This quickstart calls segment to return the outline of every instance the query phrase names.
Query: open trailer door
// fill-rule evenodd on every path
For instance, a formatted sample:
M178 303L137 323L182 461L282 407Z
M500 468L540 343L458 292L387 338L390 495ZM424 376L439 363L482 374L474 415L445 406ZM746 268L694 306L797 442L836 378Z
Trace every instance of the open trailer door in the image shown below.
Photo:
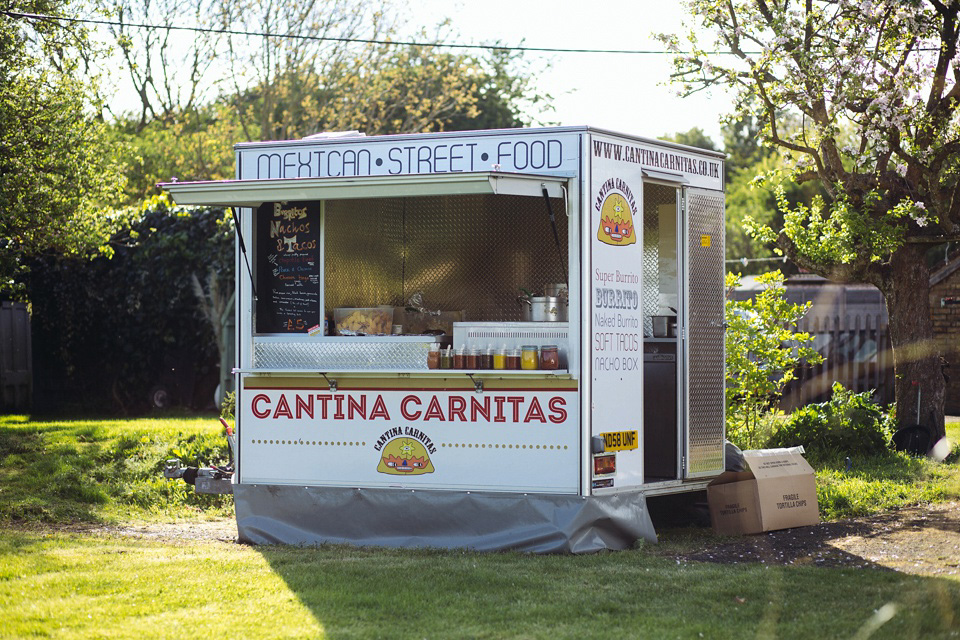
M722 192L696 188L684 188L684 213L686 224L685 335L685 415L683 476L690 479L716 475L724 470L725 397L724 300L724 197Z

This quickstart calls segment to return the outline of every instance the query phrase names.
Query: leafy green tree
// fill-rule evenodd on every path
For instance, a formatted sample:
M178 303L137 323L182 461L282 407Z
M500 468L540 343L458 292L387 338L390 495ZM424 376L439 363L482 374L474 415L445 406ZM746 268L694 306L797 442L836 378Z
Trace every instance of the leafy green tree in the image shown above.
M493 56L464 63L464 59L435 52L419 52L420 61L411 65L408 51L402 51L391 63L356 80L364 99L330 96L319 90L310 100L324 108L309 112L289 109L287 103L274 96L276 113L270 118L284 135L298 137L321 130L361 129L369 134L516 127L528 123L522 110L536 104L538 99L521 69L514 70L514 60ZM265 104L261 90L252 89L239 96L228 96L212 103L177 112L166 119L156 119L141 126L140 113L116 120L111 129L112 139L127 150L126 161L128 177L124 196L132 203L156 193L156 184L170 179L203 180L228 179L234 175L233 143L260 137L257 121ZM432 95L451 93L462 92L461 99L431 108ZM341 104L343 113L333 108Z
M810 205L818 195L822 197L822 191L816 183L810 182L799 184L788 178L788 162L776 153L768 153L749 164L737 166L728 163L726 193L726 256L728 260L738 260L746 258L746 264L742 265L744 273L757 274L770 270L771 262L781 262L775 243L768 238L754 232L757 227L781 228L784 221L784 202L787 209ZM785 271L792 266L788 263L780 268ZM782 191L783 199L778 196Z
M530 120L524 113L543 106L549 98L535 92L533 70L518 53L495 49L485 54L452 54L438 47L369 43L345 43L342 39L371 38L388 41L396 29L384 12L369 15L357 0L298 1L280 6L260 1L220 0L190 4L199 24L212 27L227 19L232 30L269 31L291 36L265 39L231 34L217 43L201 32L179 55L170 51L175 11L181 0L99 2L121 24L111 29L140 103L136 111L114 118L113 137L131 150L127 158L129 181L126 192L128 202L156 193L155 184L173 177L192 180L222 179L234 175L232 145L239 141L297 138L322 131L355 129L371 134L519 127ZM442 23L434 36L423 35L423 40L443 40L446 26ZM134 23L155 23L154 29L133 28ZM214 100L202 100L214 88L219 92Z
M445 130L485 130L549 124L548 114L552 113L551 96L538 90L535 79L539 71L523 58L521 53L499 49L494 49L484 56L475 58L477 71L474 83L475 112L472 116L462 111L450 117L444 125Z
M701 148L713 151L719 151L713 140L699 127L695 127L685 132L679 132L672 135L664 136L663 139L689 146Z
M126 150L125 163L127 178L125 185L125 199L127 203L137 203L157 193L156 183L169 181L175 177L181 180L213 180L234 178L235 172L235 157L232 144L245 139L244 132L230 104L220 101L177 113L175 117L150 121L141 128L138 114L116 120L110 127L110 137Z
M102 205L111 201L122 187L122 176L103 124L90 115L89 86L79 80L78 67L87 53L86 33L73 27L63 27L54 21L35 21L0 13L0 290L18 296L14 278L21 274L28 257L47 252L78 255L103 248L115 221L103 214ZM52 14L69 13L69 3L40 0L4 0L0 2L1 11Z
M762 146L755 118L729 121L722 129L724 140L723 150L728 156L725 165L726 208L725 227L725 255L728 262L741 261L739 268L743 273L756 274L768 271L775 260L774 245L749 232L758 225L776 226L782 224L783 218L777 199L777 188L783 187L787 200L793 205L804 203L809 205L818 190L814 184L797 185L784 176L787 166L774 149ZM681 144L712 150L720 150L713 140L699 128L663 137ZM783 265L782 270L788 270L792 265Z
M817 182L825 194L809 204L792 205L781 190L777 202L785 217L781 228L759 227L760 237L772 242L796 264L838 282L866 282L879 287L887 303L896 372L896 414L902 422L918 413L936 437L944 434L943 406L945 389L939 344L934 340L929 310L929 272L924 256L929 245L960 240L960 183L957 179L960 138L957 40L960 3L956 0L809 0L804 3L776 3L765 0L690 0L685 7L701 29L691 29L683 45L675 35L663 38L675 50L676 80L691 92L719 85L733 90L738 117L756 117L764 143L781 150L795 183ZM708 44L699 42L704 30L715 37ZM724 57L710 54L715 49L730 53Z
M226 25L218 19L218 4L202 0L82 0L93 10L111 18L103 28L112 38L114 55L103 70L114 84L104 92L116 91L120 76L124 75L132 90L126 92L125 98L134 99L129 113L113 113L109 100L103 100L102 109L116 118L120 118L139 131L158 121L171 124L183 119L181 115L212 101L225 77L223 71L215 64L224 51L221 36L214 31ZM187 16L191 25L203 30L194 32L191 38L185 38L183 31L173 29L173 25L183 25Z
M778 211L775 195L772 190L756 183L755 176L765 174L778 168L780 164L776 156L768 155L762 157L750 164L738 167L727 166L729 181L726 187L725 254L728 261L746 259L743 263L736 266L745 273L754 274L768 270L771 265L769 259L774 257L774 250L769 244L747 232L748 221L766 225L774 224Z
M777 405L787 384L796 377L796 371L803 363L816 364L822 362L822 357L812 347L813 336L804 332L796 332L797 324L812 304L792 304L785 301L784 279L781 271L772 271L758 277L757 282L763 287L754 298L742 301L727 299L725 313L726 378L727 432L730 439L739 446L749 448L761 447L769 434L764 429L766 418ZM740 285L740 274L727 273L726 288L731 291Z
M761 127L757 120L751 116L730 119L723 127L724 149L727 155L727 167L742 169L756 164L774 153L772 149L763 145L760 135ZM727 181L731 180L728 175Z
M525 124L523 109L540 103L543 97L536 94L530 77L516 55L495 51L486 56L448 53L437 47L424 46L370 45L354 66L331 69L304 67L293 68L271 80L272 85L257 85L232 97L247 139L289 139L327 130L359 130L369 135L453 130L515 127Z
M723 127L724 149L728 156L725 166L726 202L726 257L728 262L741 261L740 267L745 274L758 274L768 271L772 265L779 262L784 272L793 271L795 267L778 259L774 244L750 232L758 226L781 227L784 217L777 200L777 189L782 188L792 207L802 203L809 205L821 189L814 183L798 184L789 179L789 161L774 148L763 144L758 121L752 115L729 120Z

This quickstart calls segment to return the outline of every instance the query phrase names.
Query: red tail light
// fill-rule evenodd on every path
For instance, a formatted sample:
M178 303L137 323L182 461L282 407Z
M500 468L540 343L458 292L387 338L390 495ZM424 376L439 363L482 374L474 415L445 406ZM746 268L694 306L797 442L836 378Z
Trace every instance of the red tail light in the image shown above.
M615 454L594 456L594 475L601 475L612 474L616 472L616 458Z

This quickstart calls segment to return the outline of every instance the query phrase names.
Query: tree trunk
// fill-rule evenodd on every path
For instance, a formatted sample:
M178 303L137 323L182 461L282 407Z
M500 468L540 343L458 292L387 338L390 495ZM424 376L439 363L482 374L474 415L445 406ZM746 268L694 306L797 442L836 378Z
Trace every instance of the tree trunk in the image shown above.
M945 387L940 349L934 337L929 303L930 277L922 246L907 244L895 252L882 286L888 312L890 337L893 350L895 373L895 399L898 427L920 424L930 429L932 445L945 435L944 412Z

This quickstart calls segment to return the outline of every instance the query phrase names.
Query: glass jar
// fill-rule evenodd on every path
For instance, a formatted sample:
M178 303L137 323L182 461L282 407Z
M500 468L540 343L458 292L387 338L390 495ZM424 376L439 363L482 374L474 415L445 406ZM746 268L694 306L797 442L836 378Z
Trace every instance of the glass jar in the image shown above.
M447 349L442 352L440 358L440 369L451 369L453 362L452 348L447 346Z
M469 370L474 370L478 369L478 351L476 348L472 348L466 355L466 363L465 368Z
M520 369L521 365L521 356L520 351L516 349L511 349L513 350L509 351L506 357L506 369L511 370L515 370Z
M521 369L526 370L536 370L539 366L539 350L537 346L533 345L523 345L521 353Z
M461 347L453 356L453 365L452 365L454 369L463 369L467 368L466 361L465 348Z
M505 346L496 352L493 356L493 369L498 370L503 370L507 368L507 352Z
M428 369L438 369L440 366L440 349L438 344L431 346L427 356L427 365Z
M493 351L490 345L486 350L481 352L479 356L478 365L479 369L484 370L488 370L493 369Z
M559 360L558 347L555 345L545 345L541 348L540 359L540 368L546 370L555 370L559 368Z

